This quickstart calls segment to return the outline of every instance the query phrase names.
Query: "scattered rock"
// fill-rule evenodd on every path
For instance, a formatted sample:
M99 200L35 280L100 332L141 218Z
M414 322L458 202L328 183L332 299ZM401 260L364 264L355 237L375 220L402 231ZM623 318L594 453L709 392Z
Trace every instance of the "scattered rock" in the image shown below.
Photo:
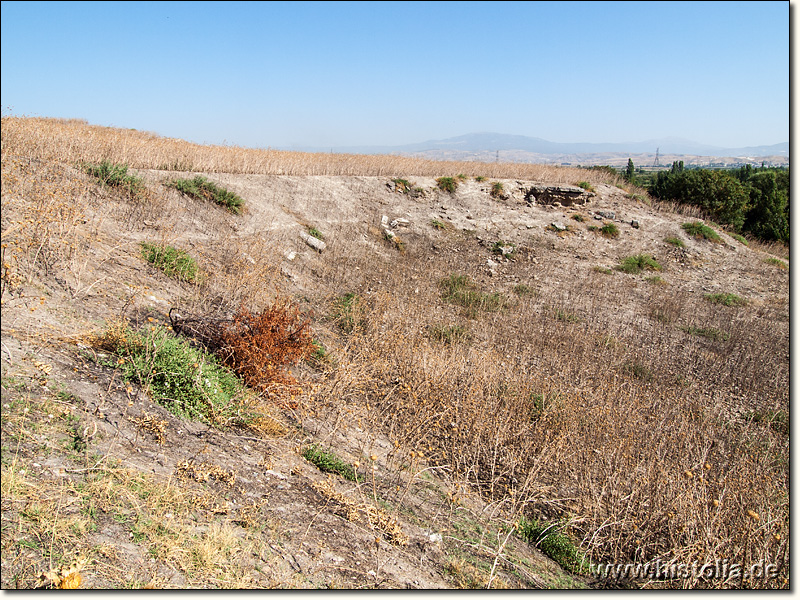
M599 220L605 218L605 219L614 220L616 217L615 212L611 211L595 211L595 219Z
M300 235L304 242L308 245L316 250L321 253L325 250L326 246L325 242L318 239L303 231Z

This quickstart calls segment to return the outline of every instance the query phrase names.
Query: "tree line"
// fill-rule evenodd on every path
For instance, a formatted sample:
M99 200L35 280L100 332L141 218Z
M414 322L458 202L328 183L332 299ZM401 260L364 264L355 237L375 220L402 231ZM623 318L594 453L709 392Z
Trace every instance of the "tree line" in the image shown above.
M699 206L716 222L730 226L737 233L746 233L766 241L779 241L788 243L790 234L789 169L785 168L743 166L738 169L727 170L685 169L682 161L675 161L669 171L660 171L646 183L638 180L633 163L630 159L623 177L628 181L646 185L651 196L658 199Z

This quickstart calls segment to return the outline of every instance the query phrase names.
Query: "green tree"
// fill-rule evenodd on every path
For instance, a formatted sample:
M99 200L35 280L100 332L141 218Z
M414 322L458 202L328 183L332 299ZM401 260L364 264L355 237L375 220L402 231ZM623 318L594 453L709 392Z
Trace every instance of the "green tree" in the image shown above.
M745 230L762 239L784 241L789 242L788 195L788 185L784 190L780 187L776 171L761 171L751 175L747 181L749 187L751 207L746 216L744 226Z
M701 169L688 171L680 169L679 164L673 172L660 171L649 192L657 198L676 201L683 204L689 204L701 207L717 221L732 225L737 232L742 229L749 206L750 195L747 188L735 177L723 171L715 171Z
M631 158L629 158L624 178L627 181L633 183L635 182L635 167L633 162Z

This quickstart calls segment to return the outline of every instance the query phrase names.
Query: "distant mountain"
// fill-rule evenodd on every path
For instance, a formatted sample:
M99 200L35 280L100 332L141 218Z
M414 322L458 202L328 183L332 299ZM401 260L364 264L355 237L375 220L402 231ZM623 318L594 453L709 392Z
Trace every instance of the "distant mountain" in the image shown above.
M658 149L661 154L726 157L789 156L789 142L769 145L740 148L727 148L701 144L693 141L676 138L655 139L638 142L612 143L566 143L552 142L541 138L525 136L484 132L468 134L441 140L430 140L419 143L395 146L357 146L333 148L333 152L360 154L395 154L410 155L423 153L428 156L437 153L450 155L471 154L501 151L517 151L541 155L580 155L604 153L629 153L634 154L653 153ZM331 149L315 149L307 148L306 151L330 151Z

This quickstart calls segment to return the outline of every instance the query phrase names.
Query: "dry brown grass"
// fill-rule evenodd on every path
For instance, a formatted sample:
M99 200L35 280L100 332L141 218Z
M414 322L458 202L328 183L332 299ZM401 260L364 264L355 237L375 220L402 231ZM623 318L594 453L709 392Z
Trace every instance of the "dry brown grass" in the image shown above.
M789 441L785 429L742 419L745 412L789 415L788 339L781 311L770 308L725 310L705 305L696 297L653 289L628 318L612 309L627 292L625 282L612 278L572 279L559 290L550 288L545 299L526 298L517 308L469 321L477 342L444 346L430 341L424 324L460 318L442 302L434 285L414 290L406 283L427 266L409 261L386 270L372 264L384 292L367 294L370 284L348 287L369 300L362 327L343 342L339 368L328 376L316 397L347 411L352 405L368 406L371 426L385 430L400 448L407 448L493 499L512 498L516 511L542 518L569 518L573 537L595 562L700 561L724 560L749 565L761 560L779 565L780 579L743 584L782 587L788 575L788 489ZM677 325L688 320L729 332L728 340L687 339ZM582 317L579 322L547 317L553 307ZM655 310L672 315L672 325L647 316ZM674 584L689 587L709 584L688 579ZM710 585L739 585L717 581Z
M385 155L360 155L292 152L225 146L198 145L181 140L161 137L152 133L90 125L81 120L4 117L2 121L2 155L74 164L82 162L95 163L106 161L127 165L131 168L210 173L294 175L423 176L436 177L451 174L497 178L513 178L571 184L581 181L600 183L617 181L608 174L598 171L543 165L516 163L488 163L437 161Z

